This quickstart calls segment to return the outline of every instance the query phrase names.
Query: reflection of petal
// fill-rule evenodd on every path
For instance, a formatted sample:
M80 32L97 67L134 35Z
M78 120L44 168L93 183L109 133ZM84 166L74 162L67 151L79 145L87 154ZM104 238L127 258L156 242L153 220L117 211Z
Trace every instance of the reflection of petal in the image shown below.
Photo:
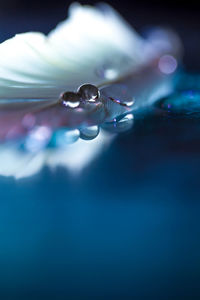
M85 167L107 147L111 142L114 136L110 134L104 132L100 132L99 136L95 139L91 141L80 140L74 144L68 146L64 148L51 149L47 149L43 151L38 152L34 154L33 153L23 152L10 145L4 145L0 146L0 175L5 176L12 176L17 179L27 177L35 174L41 170L45 165L51 167L49 168L54 169L58 166L64 167L70 171L75 174L79 172Z
M94 159L99 154L113 141L114 135L105 132L101 132L94 140L88 141L83 140L79 139L79 141L73 144L69 145L64 149L58 149L54 151L50 152L50 154L46 161L47 165L53 168L57 166L64 166L68 169L74 173L78 173Z
M38 153L37 155L33 155L32 153L23 153L18 150L14 147L4 145L0 145L0 175L5 176L12 176L16 178L28 177L38 172L42 167L44 163L45 159L45 153L43 152Z

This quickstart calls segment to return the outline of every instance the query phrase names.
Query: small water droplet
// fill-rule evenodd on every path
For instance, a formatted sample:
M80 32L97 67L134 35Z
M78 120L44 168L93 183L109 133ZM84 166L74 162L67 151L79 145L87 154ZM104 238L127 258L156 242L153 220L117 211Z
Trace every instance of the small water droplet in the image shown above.
M113 64L106 64L96 70L96 74L101 78L106 78L104 79L112 80L118 77L119 76L119 72L116 68L111 65Z
M131 129L134 123L134 118L133 114L128 114L126 115L120 119L116 118L111 122L107 122L102 125L102 128L110 132L115 133L119 133L127 131Z
M52 147L64 147L70 144L74 143L79 139L80 135L80 133L78 129L72 129L70 130L66 128L62 128L54 132L54 133L50 142L49 146Z
M99 127L97 126L88 126L90 127L81 128L80 131L80 138L84 139L85 140L91 140L97 137L99 133Z
M80 95L84 101L87 101L93 103L97 102L99 100L100 94L99 90L96 86L89 84L85 84L81 86L80 86L78 90L78 94L80 94Z
M80 98L78 94L71 92L66 92L62 94L60 100L61 105L65 106L66 107L73 108L77 108L80 104Z

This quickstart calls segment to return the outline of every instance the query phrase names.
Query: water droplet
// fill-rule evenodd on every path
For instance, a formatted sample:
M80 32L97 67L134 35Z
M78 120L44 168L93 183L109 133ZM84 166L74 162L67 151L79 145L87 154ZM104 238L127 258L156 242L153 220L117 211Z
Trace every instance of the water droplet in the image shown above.
M177 92L166 98L161 99L156 105L160 108L164 110L166 110L173 113L187 114L188 113L199 113L200 111L200 90L186 90L181 92Z
M71 129L71 130L64 128L63 128L54 132L53 136L52 137L51 141L49 145L51 147L64 147L70 144L74 143L79 139L80 133L78 129Z
M109 97L109 99L115 103L125 107L129 107L133 106L133 105L135 101L132 97L132 99L127 101L123 101L118 98Z
M133 106L135 100L127 85L118 83L117 84L113 84L109 86L102 88L101 93L102 97L108 98L109 100L125 107L129 107Z
M133 125L134 121L134 117L133 114L128 114L126 115L120 119L113 119L113 121L111 122L107 122L102 125L102 128L109 131L110 132L115 133L119 133L127 131L131 129Z
M96 70L96 74L98 77L106 79L111 80L115 79L125 72L126 74L129 69L130 65L134 62L133 61L132 57L127 56L123 54L124 55L120 55L119 53L116 53L116 55L112 55L112 57L107 59L107 61L104 61Z
M105 69L104 72L104 77L111 80L116 78L118 75L118 71L116 69L108 68L109 69Z
M80 138L84 139L85 140L91 140L97 137L99 133L99 127L97 126L91 126L89 127L81 128L80 131Z
M106 64L108 65L104 65L96 70L96 74L101 78L106 78L104 79L112 80L118 77L119 75L119 71L110 64Z
M78 94L76 93L70 92L66 92L61 95L60 102L63 106L67 107L74 108L78 107L80 104L80 98Z
M99 89L95 86L90 84L85 84L80 87L79 86L78 93L83 99L84 100L90 102L95 102L99 99L100 95Z

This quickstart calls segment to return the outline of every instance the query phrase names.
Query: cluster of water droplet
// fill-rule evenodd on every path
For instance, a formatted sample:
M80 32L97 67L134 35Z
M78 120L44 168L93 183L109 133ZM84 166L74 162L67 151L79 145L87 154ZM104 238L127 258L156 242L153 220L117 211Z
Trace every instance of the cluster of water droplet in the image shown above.
M80 105L88 102L89 103L97 103L95 102L99 101L100 93L97 87L93 85L89 84L85 84L81 86L80 86L76 93L74 92L66 92L61 95L60 102L63 106L71 108L76 108L80 106Z

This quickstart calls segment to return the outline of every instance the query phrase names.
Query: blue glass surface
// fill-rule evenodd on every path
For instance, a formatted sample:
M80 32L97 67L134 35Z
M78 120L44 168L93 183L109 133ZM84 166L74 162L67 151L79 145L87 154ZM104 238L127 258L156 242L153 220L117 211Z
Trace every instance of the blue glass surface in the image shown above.
M198 281L200 269L199 252L200 248L199 191L200 146L199 139L200 123L154 115L144 119L140 118L131 132L119 136L107 152L89 166L79 178L69 176L66 171L61 169L54 173L45 168L40 175L19 181L1 178L0 225L1 238L0 243L0 291L26 299L34 299L38 295L43 299L86 299L112 299L128 299L149 297L153 299L168 299L175 295L180 299L186 295L197 295L199 287Z

